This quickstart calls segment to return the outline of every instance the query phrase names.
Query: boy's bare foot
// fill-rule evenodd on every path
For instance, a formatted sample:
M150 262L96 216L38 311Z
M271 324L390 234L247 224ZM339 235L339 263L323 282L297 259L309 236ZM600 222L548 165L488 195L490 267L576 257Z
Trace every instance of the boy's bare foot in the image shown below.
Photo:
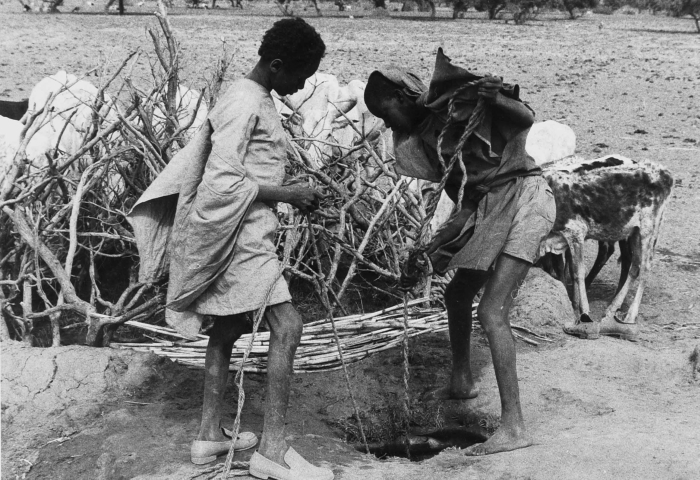
M479 389L475 386L470 373L465 375L453 373L448 386L440 388L431 392L427 395L428 400L468 400L472 398L476 398L479 394Z
M515 450L527 447L533 444L524 428L508 429L501 426L486 442L469 447L463 452L467 456L479 456Z
M470 387L465 386L461 388L456 388L452 386L448 386L437 389L430 392L426 395L426 399L431 400L459 400L472 399L477 397L479 393L479 389L473 385L469 386Z

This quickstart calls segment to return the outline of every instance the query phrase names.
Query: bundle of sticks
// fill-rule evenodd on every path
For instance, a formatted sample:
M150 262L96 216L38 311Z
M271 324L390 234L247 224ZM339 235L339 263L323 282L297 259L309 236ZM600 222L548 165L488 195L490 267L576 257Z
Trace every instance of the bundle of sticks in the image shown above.
M150 29L154 55L138 49L112 68L102 65L88 73L101 74L94 102L85 104L92 111L92 123L71 153L59 148L60 137L43 162L30 162L26 149L33 136L59 114L52 106L54 93L40 111L30 111L20 136L20 144L5 171L0 190L0 313L0 336L21 339L33 345L59 345L67 327L87 326L85 344L97 346L108 346L117 329L131 321L162 325L166 283L146 284L137 281L138 249L126 217L132 205L185 143L198 108L213 107L233 56L224 52L188 121L178 113L180 66L184 60L164 10L157 14L159 29ZM293 118L283 119L291 141L288 174L321 190L328 196L316 213L296 222L294 210L279 211L280 225L276 241L280 252L292 242L293 252L286 274L317 292L326 288L334 309L347 316L363 307L348 301L348 292L373 290L388 303L402 298L396 287L405 253L415 242L425 215L426 200L419 189L409 188L409 182L395 173L386 144L358 129L351 145L315 140L293 128ZM309 151L322 143L334 147L320 162L310 160ZM431 292L431 285L421 286L416 296L425 296Z
M403 334L403 304L371 313L350 315L334 319L346 363L354 363L377 353L400 345ZM325 319L305 324L301 340L294 361L294 371L299 372L309 372L334 370L342 368L331 324ZM208 336L200 335L198 341L172 341L160 340L150 343L112 343L114 347L151 352L192 368L203 369L205 352L208 340ZM430 298L423 298L410 301L408 336L414 337L428 333L447 330L446 312L440 308L422 307ZM244 366L244 372L266 373L269 332L257 332L249 359ZM244 350L250 341L250 335L243 335L234 346L229 369L234 370L239 369ZM175 337L180 336L173 330L130 321L131 326L149 331L160 337L166 336Z
M358 362L374 354L399 346L403 339L403 303L371 313L348 315L334 320L346 364ZM153 353L194 369L203 369L208 336L199 334L197 341L188 341L174 330L137 321L127 321L128 326L148 332L153 342L147 343L112 343L113 347ZM305 324L301 340L294 361L294 371L299 372L312 372L336 370L342 367L331 323L324 319ZM431 333L446 331L448 327L447 314L442 308L424 307L431 299L426 297L409 301L408 334L409 338ZM267 372L267 354L269 346L269 332L257 332L249 359L244 366L244 372L263 373ZM514 337L532 345L540 345L537 340L551 342L548 338L528 328L516 324L512 326ZM250 335L243 335L234 345L230 366L231 371L237 370L240 366L244 351L250 341ZM472 313L475 318L478 303L474 303ZM476 322L475 328L480 328Z

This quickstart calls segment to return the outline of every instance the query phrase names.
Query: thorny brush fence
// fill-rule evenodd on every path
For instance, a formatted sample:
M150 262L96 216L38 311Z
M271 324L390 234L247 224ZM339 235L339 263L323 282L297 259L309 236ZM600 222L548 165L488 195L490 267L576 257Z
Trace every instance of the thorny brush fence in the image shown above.
M26 147L39 127L60 113L51 108L54 93L43 109L29 113L18 150L7 170L0 192L0 306L5 321L0 322L0 334L38 345L61 345L61 336L76 328L87 329L85 343L96 346L108 345L116 329L129 320L163 322L166 284L141 284L137 280L138 252L126 216L133 204L178 150L186 144L195 114L184 121L176 101L182 55L162 5L156 16L159 28L148 29L155 55L133 50L112 72L100 74L98 92L92 105L92 125L85 131L79 148L72 155L53 147L42 165L28 165ZM316 141L303 133L297 112L282 120L290 138L288 173L298 180L308 182L328 195L318 211L299 222L300 235L289 235L297 212L280 209L280 227L276 241L280 252L287 241L295 241L292 258L285 274L295 290L318 295L326 287L334 307L347 315L349 291L377 291L384 301L396 303L399 294L395 289L404 252L415 242L425 211L426 199L394 171L382 136L358 131L351 146L325 141L326 151L320 166L308 156ZM207 97L209 109L215 103L234 55L224 50L195 106L204 109L202 98ZM147 69L152 84L146 87L136 85L134 69ZM320 259L316 258L310 242L311 231L318 241ZM420 295L430 291L430 284L423 286Z

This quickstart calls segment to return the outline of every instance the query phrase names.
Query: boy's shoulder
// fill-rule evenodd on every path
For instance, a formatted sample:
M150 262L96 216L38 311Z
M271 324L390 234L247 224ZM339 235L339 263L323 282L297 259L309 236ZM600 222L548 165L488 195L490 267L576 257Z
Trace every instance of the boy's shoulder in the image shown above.
M269 92L263 87L255 82L245 79L240 79L233 82L223 94L219 98L215 106L210 113L210 119L215 119L223 117L227 119L245 117L247 118L260 116L264 108L271 99Z

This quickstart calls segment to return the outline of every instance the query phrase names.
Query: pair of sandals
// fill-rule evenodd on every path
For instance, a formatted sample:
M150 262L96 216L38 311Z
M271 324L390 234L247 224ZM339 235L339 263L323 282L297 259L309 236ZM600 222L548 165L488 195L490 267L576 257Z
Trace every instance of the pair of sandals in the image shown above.
M605 318L599 322L591 321L579 321L575 323L565 325L563 329L565 333L585 339L598 339L602 335L614 337L634 342L638 340L639 332L639 326L635 323L623 323L616 318L611 320Z
M249 462L249 472L251 476L265 480L270 479L279 480L333 480L334 475L331 470L317 467L309 463L290 446L284 456L285 467L268 459L255 451ZM194 440L191 447L191 460L193 464L201 465L215 461L218 456L227 454L231 446L232 440L222 442ZM251 449L259 442L257 436L251 432L240 432L235 441L235 450L239 451ZM232 437L232 432L226 429L222 429L225 436Z

